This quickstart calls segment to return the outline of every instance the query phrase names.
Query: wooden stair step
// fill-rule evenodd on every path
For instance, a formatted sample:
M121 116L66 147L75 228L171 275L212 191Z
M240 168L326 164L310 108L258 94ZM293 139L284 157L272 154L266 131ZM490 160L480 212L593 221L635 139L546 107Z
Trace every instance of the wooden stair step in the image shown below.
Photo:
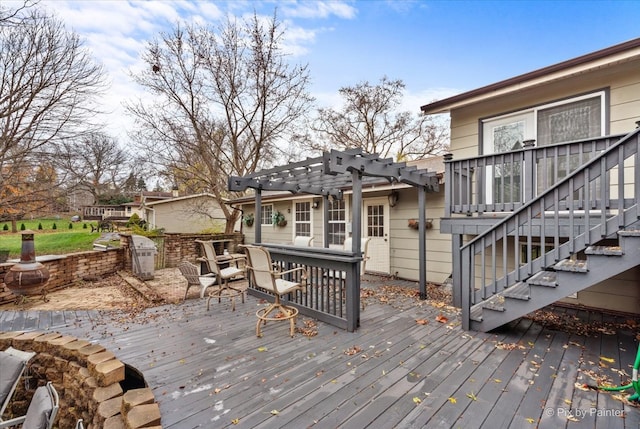
M483 318L482 316L483 312L483 303L480 303L473 305L470 310L470 319L477 322L482 322Z
M552 271L542 271L532 276L532 277L527 280L527 285L533 285L551 287L557 287L556 277L556 273Z
M585 250L585 254L592 255L618 256L624 255L623 249L619 246L590 246Z
M560 261L553 266L556 271L575 272L588 272L587 260L576 260L566 259L561 261Z
M506 289L502 293L503 296L507 298L523 300L530 300L530 285L525 282L520 282Z

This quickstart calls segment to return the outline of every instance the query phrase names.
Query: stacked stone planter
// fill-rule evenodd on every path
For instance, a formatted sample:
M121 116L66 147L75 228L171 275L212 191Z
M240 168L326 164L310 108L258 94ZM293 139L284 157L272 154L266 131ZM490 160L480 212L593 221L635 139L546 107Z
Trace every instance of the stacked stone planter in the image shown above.
M98 344L53 332L0 332L0 351L11 346L22 351L33 351L38 354L29 362L29 392L25 388L25 383L19 383L14 398L4 415L24 415L36 387L51 380L60 397L60 409L54 428L73 428L78 419L82 418L86 429L110 429L161 428L159 408L150 388L141 388L123 391L121 383L125 381L125 365L110 352Z

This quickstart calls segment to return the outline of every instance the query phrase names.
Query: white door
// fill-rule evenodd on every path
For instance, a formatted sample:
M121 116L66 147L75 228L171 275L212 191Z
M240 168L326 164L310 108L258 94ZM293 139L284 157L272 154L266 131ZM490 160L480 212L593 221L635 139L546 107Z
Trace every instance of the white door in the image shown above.
M363 237L370 238L366 255L370 258L366 261L366 271L390 274L390 254L389 231L389 208L387 198L364 199L364 224Z

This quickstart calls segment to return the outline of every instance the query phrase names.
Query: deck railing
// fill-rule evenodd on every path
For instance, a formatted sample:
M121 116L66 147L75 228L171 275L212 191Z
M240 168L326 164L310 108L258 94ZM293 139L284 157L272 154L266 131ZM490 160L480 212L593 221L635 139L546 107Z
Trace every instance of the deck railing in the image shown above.
M525 142L525 148L505 153L493 154L453 161L450 157L445 157L445 189L445 218L457 214L471 215L476 213L495 212L509 212L517 209L540 193L557 183L577 168L621 139L625 135L614 135L594 139L537 147Z
M360 265L363 257L347 252L324 248L294 246L262 243L269 251L274 262L284 270L300 267L305 267L307 274L305 291L289 295L288 302L298 308L300 313L333 325L351 332L355 331L359 325L360 313ZM253 287L250 282L250 292L254 295L272 299L267 292ZM295 277L296 281L302 280Z
M515 155L491 156L483 157L478 161L467 160L448 170L452 177L477 168L518 159L533 165L533 161L547 158L549 152L554 153L553 159L563 153L579 154L603 150L600 154L593 157L555 185L549 187L537 195L518 205L513 213L498 221L494 225L461 248L461 278L463 325L468 330L471 306L493 296L507 287L527 279L540 270L569 257L604 238L615 236L616 232L640 220L640 146L639 129L614 142L609 138L569 144L565 150L558 146L547 151L529 150L520 151ZM458 204L455 211L462 212L472 208L499 208L493 205L470 204L468 199L464 204ZM515 244L524 246L524 259L518 251L508 252L508 237L512 237ZM561 223L576 233L561 237ZM537 252L533 252L538 243L543 247Z

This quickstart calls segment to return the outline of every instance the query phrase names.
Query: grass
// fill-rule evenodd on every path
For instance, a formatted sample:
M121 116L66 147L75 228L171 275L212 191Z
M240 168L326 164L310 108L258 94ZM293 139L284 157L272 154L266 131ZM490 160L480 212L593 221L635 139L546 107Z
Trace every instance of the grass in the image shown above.
M21 251L21 225L24 224L25 228L34 231L34 238L35 252L37 256L53 254L57 255L89 250L92 250L94 241L99 238L101 234L97 232L91 233L91 224L97 225L95 221L70 223L69 219L57 218L41 218L43 219L23 220L17 222L18 233L10 233L11 222L0 223L0 250L9 250L9 258L19 258ZM4 230L4 224L8 225L9 231ZM57 229L52 229L55 223ZM68 229L70 224L72 225L72 229ZM82 228L86 224L88 228ZM41 224L42 229L38 229Z

